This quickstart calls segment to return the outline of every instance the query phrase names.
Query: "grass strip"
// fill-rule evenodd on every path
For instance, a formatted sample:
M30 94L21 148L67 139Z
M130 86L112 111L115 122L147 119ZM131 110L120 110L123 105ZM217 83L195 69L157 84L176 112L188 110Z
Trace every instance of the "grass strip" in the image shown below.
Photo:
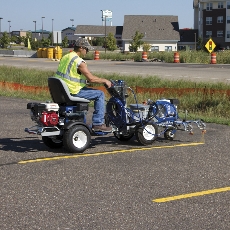
M121 79L126 81L127 85L132 87L135 91L136 86L148 89L157 88L165 88L176 89L174 90L166 90L160 94L156 92L151 93L147 90L143 92L138 93L134 96L130 90L128 99L126 104L141 103L149 99L156 101L157 99L168 98L175 98L179 99L180 103L178 106L178 111L183 114L186 110L192 118L201 118L206 122L230 125L230 96L222 92L210 93L210 90L229 90L230 86L223 83L211 83L203 82L195 83L190 81L180 80L165 80L155 76L151 76L143 78L140 76L124 76L117 74L101 74L97 76L104 77L102 78L117 80ZM0 66L0 82L10 82L19 83L23 85L30 86L47 87L47 78L54 75L53 71L31 69L25 68L20 68L4 66ZM23 98L31 99L41 101L50 101L51 99L49 92L42 90L35 93L21 91L12 89L12 88L0 85L0 96ZM186 88L205 89L192 92L179 94L177 93L178 89L184 89Z

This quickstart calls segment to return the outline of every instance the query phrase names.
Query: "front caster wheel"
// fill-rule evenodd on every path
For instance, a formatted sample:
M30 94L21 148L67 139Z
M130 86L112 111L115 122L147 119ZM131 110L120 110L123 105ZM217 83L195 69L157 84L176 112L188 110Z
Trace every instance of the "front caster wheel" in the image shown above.
M175 129L171 127L169 128L164 132L164 136L166 140L170 140L171 141L175 138L176 134L176 129Z
M157 138L158 132L158 128L156 124L152 123L148 123L144 125L141 125L136 129L135 133L137 141L143 145L151 145Z
M72 127L64 133L63 140L64 146L69 152L74 153L78 153L83 152L89 147L91 139L91 136L89 131L85 126L79 125L77 125Z
M59 136L50 137L44 136L42 136L42 140L44 144L48 147L52 149L62 148L63 144L63 143L62 139L58 139Z

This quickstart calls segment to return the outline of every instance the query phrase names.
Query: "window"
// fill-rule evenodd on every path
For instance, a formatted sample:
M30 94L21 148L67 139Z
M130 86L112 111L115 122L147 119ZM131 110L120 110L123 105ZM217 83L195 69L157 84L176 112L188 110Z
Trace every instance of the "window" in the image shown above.
M212 25L212 17L206 17L206 25Z
M159 51L159 46L152 46L151 49L151 51Z
M230 2L227 2L227 9L230 9Z
M227 16L227 23L230 23L230 16Z
M227 38L230 38L230 31L227 31Z
M218 9L224 8L223 7L223 2L218 2Z
M172 46L165 46L165 51L172 51Z
M207 3L206 8L207 11L211 11L212 9L212 3Z
M217 23L223 23L223 16L218 16L217 19Z
M217 31L217 37L223 37L223 31Z
M208 38L212 37L212 31L206 31L206 38Z

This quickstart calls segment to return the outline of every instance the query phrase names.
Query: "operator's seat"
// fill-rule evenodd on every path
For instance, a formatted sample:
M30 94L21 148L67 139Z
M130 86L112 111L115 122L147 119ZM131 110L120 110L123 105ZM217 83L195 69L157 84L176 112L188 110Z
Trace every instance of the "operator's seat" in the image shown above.
M48 80L48 85L49 89L53 102L57 103L61 105L66 105L70 106L75 105L79 103L87 103L87 105L90 101L86 99L78 97L75 97L70 94L68 87L64 81L59 78L53 77L49 77Z

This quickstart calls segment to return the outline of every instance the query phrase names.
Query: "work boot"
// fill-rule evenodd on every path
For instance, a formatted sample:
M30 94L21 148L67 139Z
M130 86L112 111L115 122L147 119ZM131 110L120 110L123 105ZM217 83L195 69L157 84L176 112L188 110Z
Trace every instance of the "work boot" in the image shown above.
M92 128L95 132L101 131L102 132L112 132L112 127L110 126L108 127L104 124L100 125L93 125Z

